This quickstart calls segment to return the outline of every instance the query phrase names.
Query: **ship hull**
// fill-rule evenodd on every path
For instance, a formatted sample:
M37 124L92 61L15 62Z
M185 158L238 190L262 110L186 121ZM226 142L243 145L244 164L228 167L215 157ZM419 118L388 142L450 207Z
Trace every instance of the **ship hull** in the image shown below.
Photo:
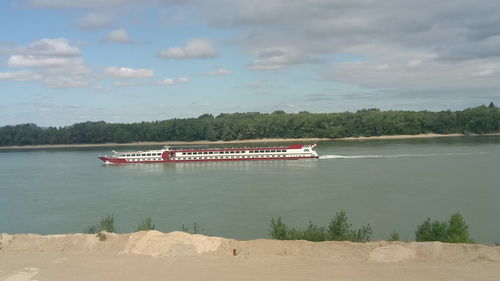
M138 164L161 163L178 163L191 162L189 163L196 162L223 162L246 161L254 161L277 160L289 160L310 159L315 159L319 158L318 156L302 157L280 157L258 158L234 159L207 159L185 160L171 160L149 161L140 161L130 162L125 159L110 157L104 157L102 156L97 158L101 159L105 164Z

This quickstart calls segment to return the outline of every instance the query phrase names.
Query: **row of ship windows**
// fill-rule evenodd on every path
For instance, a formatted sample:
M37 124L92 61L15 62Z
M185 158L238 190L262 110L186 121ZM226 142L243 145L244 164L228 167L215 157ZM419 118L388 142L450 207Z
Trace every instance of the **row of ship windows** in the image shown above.
M303 155L301 154L299 155L266 155L252 156L254 155L249 156L245 155L246 156L234 156L204 157L189 157L173 158L170 160L194 160L215 159L231 159L252 158L272 158L293 157L307 157L307 155Z
M164 159L158 158L152 158L148 159L128 159L126 160L132 162L145 161L161 161Z
M204 152L182 152L182 155L198 155L219 154L236 154L245 153L245 151L222 151L218 152L210 151L206 151ZM139 153L135 154L125 154L121 156L130 157L153 156L161 156L161 153ZM287 152L287 150L254 150L250 150L249 153L274 153Z
M136 154L125 154L121 156L129 157L133 157L138 156L138 157L143 156L161 156L161 153L140 153Z
M231 159L252 158L280 158L287 157L287 155L263 155L255 156L251 155L253 156L230 156L208 157L188 157L176 158L172 158L172 160L195 160L214 159ZM127 161L131 162L152 161L163 161L163 159L159 158L151 158L147 159L127 159ZM298 154L300 155L288 155L288 157L305 157L308 155L304 155Z
M198 155L217 154L236 154L245 153L245 151L222 151L218 152L210 151L206 151L204 152L182 152L182 155ZM287 150L250 150L249 153L274 153L279 152L277 153L283 152L287 152Z

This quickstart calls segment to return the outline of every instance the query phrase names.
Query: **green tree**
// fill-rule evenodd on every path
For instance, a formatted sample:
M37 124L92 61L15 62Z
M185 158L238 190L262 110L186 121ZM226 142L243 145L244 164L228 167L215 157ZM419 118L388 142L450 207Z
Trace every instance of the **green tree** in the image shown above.
M460 213L455 213L450 217L449 221L442 222L438 221L431 222L430 218L426 219L424 223L418 226L415 233L417 242L426 241L438 241L452 243L473 243L473 241L469 236L468 227L465 221Z
M390 234L389 241L400 241L400 237L398 232L394 231Z
M199 223L195 222L194 221L192 231L189 230L189 227L188 227L183 224L181 227L181 231L193 234L202 234L204 231L205 230Z
M445 241L447 236L446 229L446 223L437 221L431 222L430 217L422 225L417 226L416 237L416 242L425 241Z
M346 211L342 210L336 214L334 218L330 222L327 228L327 234L328 240L339 241L344 241L352 239L352 234L350 229L352 225L348 221Z
M308 225L303 232L301 232L299 240L300 239L316 242L325 241L326 239L325 227L318 226L314 224L310 221Z
M284 240L288 240L289 239L288 234L288 229L286 225L282 222L282 219L280 215L277 219L273 218L271 220L270 227L268 231L270 234L272 239Z
M210 114L205 114L195 118L176 118L168 120L127 124L115 123L107 123L103 121L92 122L88 121L58 128L54 127L43 128L33 124L8 125L0 128L0 145L21 145L118 142L184 140L188 141L201 140L224 140L264 138L343 137L372 136L397 134L442 133L473 133L480 134L485 133L500 132L500 108L491 102L488 106L484 105L459 111L453 111L447 110L438 112L424 111L381 111L377 109L363 109L356 112L324 113L301 112L293 114L279 110L270 114L254 112L226 114L220 114L216 117Z
M452 243L473 243L473 242L469 235L468 226L460 213L454 213L450 218L448 222L447 233L447 242Z
M155 226L152 222L152 221L151 217L147 216L149 217L145 218L137 228L136 231L145 231L154 230L155 228Z
M357 242L369 242L373 233L373 231L369 223L368 225L364 226L357 230L352 230L351 233L351 239L349 239L350 241Z
M108 232L115 233L116 231L114 224L114 219L113 215L109 216L106 216L101 218L100 225L100 231L104 231Z

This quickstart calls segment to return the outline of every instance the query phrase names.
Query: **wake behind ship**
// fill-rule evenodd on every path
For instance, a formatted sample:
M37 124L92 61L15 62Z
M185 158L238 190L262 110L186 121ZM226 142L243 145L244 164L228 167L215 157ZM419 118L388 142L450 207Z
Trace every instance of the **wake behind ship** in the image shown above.
M174 146L165 145L161 150L154 150L130 152L116 152L111 156L97 156L107 164L156 163L194 162L223 161L245 161L268 160L292 160L314 158L318 158L318 154L315 150L316 144L307 145L299 144L292 144L294 145L283 146L227 148L192 147Z

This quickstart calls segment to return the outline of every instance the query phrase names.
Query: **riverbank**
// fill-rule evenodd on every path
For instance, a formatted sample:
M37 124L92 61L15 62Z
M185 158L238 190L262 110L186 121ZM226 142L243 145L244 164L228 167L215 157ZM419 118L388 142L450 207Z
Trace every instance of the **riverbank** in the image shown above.
M244 241L179 232L163 233L155 231L127 234L106 233L107 239L102 242L93 234L38 235L30 234L0 234L0 280L18 281L39 280L251 280L452 280L496 280L500 274L500 247L474 244L449 244L438 242L389 242L383 241L366 243L334 242L284 241L263 239Z
M463 134L438 134L431 133L427 134L405 135L390 135L363 137L329 138L277 138L255 139L241 140L221 141L223 140L215 141L202 140L196 141L176 141L154 142L142 142L120 143L79 144L58 144L14 146L0 146L0 150L38 149L63 148L77 148L100 147L116 147L139 146L152 146L175 145L202 145L213 144L217 145L224 144L246 144L269 143L292 142L305 142L307 143L333 140L340 141L365 140L406 139L431 138L452 137L475 136L498 136L500 133L484 134L479 135Z

